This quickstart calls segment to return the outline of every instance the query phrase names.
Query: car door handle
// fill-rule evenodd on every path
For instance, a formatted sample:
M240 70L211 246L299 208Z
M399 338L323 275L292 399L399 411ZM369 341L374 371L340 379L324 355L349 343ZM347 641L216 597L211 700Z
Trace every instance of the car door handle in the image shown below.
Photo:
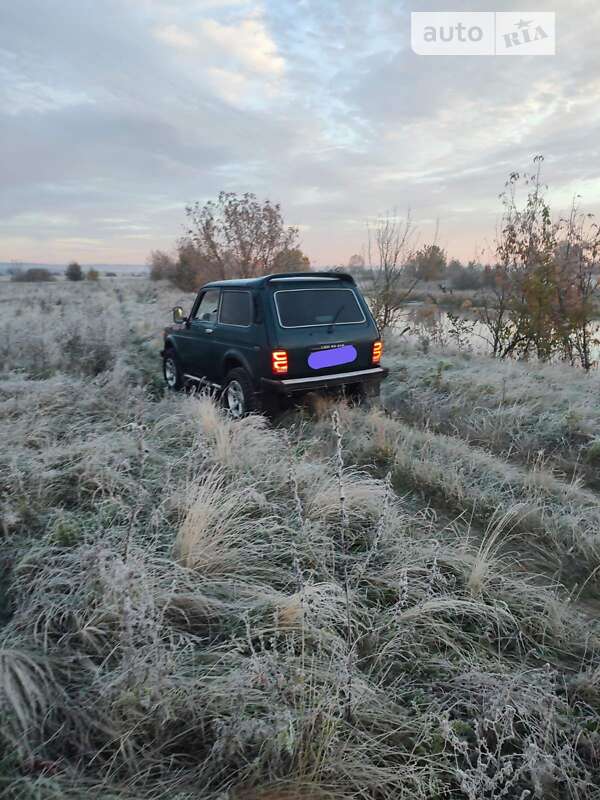
M204 329L207 334L211 334L213 333L213 329L207 328L205 329Z

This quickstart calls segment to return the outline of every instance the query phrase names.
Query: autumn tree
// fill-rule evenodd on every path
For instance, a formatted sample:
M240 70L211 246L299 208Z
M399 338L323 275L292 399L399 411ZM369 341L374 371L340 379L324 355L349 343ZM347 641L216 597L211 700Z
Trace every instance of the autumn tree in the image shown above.
M260 203L253 193L238 194L231 192L221 192L216 201L210 201L202 205L197 202L186 209L189 226L187 233L187 244L193 246L201 257L212 264L220 279L235 277L246 278L275 271L275 258L286 258L279 253L293 251L297 248L298 234L297 228L285 226L279 204L271 203L268 199Z
M596 275L600 244L598 228L589 215L582 214L574 202L568 219L553 220L541 178L542 156L536 156L532 174L511 173L501 197L504 209L501 228L496 250L498 261L493 272L493 280L478 304L480 320L488 333L494 355L502 357L514 356L524 358L534 355L544 362L556 356L590 369L595 342L593 330L597 288ZM518 188L526 191L524 203L518 203Z
M178 258L172 270L168 274L169 280L180 290L189 292L196 291L199 287L208 282L221 279L221 273L217 264L203 253L190 242L182 242L178 250Z
M298 248L280 250L275 256L272 263L272 270L274 273L299 272L310 270L310 259Z
M503 215L496 248L497 262L491 291L485 293L480 304L480 318L491 339L492 352L499 357L536 355L547 360L556 349L553 302L555 294L555 274L553 260L556 243L557 228L552 221L541 178L542 156L534 158L534 171L529 174L511 173L500 196L503 206ZM525 203L519 205L518 189L526 190Z
M435 243L431 243L422 247L416 252L411 260L411 269L418 280L427 281L437 280L443 277L446 269L446 255L443 249Z

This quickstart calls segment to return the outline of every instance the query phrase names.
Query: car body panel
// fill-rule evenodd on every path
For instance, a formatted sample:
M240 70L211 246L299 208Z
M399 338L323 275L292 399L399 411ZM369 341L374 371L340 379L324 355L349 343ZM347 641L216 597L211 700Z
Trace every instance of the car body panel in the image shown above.
M335 363L317 368L310 366L311 354L329 349L353 347L357 353L356 359L348 366L348 371L355 371L371 367L372 343L379 338L379 333L366 303L354 285L343 288L352 293L364 318L359 322L345 322L327 323L298 327L287 327L281 323L280 315L275 313L271 316L272 324L272 338L274 346L288 351L289 370L287 378L297 378L340 373L340 365ZM268 290L269 302L277 313L276 297L280 292L311 291L327 292L331 289L316 282L299 284L292 281L284 287L279 286Z
M250 376L256 392L275 391L288 394L331 386L380 381L388 372L372 363L372 345L380 336L366 302L350 276L337 273L299 273L208 283L200 289L189 316L184 323L171 326L166 332L165 347L174 347L188 377L220 386L224 384L227 372L241 365ZM277 292L297 291L305 293L297 296L307 302L306 290L332 288L339 292L331 297L339 299L341 289L352 293L358 307L342 313L361 321L335 322L333 312L328 316L329 321L298 327L288 327L280 316L275 298ZM224 293L247 292L250 296L251 311L248 324L238 325L221 319ZM198 319L197 315L204 294L219 291L218 315L215 320ZM288 352L288 371L283 377L272 373L271 352L278 349ZM321 306L325 296L319 295Z

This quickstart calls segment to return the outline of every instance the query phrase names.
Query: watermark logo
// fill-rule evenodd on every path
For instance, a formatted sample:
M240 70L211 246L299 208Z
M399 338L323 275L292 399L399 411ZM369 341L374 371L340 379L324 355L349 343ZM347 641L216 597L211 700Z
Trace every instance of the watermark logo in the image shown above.
M496 31L495 42L497 55L554 55L556 51L555 12L496 12L495 17L495 27Z
M421 55L555 55L555 12L412 12L411 17L411 45L414 52Z

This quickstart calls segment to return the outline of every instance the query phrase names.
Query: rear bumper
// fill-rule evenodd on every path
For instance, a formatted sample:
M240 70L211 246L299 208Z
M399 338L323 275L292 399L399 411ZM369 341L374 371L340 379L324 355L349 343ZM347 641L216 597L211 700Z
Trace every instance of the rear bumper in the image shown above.
M290 394L347 385L369 382L381 382L388 374L388 368L377 367L371 369L303 378L277 380L261 378L261 389L271 391L281 394Z

